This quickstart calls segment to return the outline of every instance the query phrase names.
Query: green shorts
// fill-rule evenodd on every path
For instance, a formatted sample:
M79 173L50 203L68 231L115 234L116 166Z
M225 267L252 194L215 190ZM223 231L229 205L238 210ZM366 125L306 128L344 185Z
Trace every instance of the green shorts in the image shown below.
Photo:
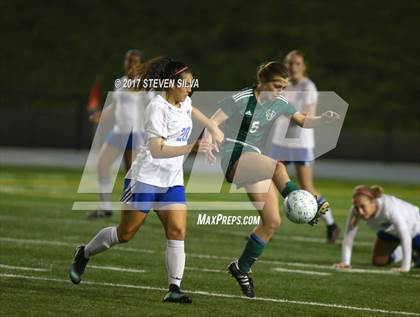
M229 142L225 142L221 148L221 167L225 176L226 180L230 183L232 183L232 179L229 179L228 175L230 174L233 167L243 153L250 152L260 153L253 147L237 143Z

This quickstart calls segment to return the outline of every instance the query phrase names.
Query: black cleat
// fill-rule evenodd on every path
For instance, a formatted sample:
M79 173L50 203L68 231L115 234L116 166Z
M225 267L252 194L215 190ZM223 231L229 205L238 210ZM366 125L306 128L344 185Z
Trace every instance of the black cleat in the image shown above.
M340 233L340 229L335 223L331 225L328 225L327 228L327 243L329 243L334 244L336 241Z
M250 278L249 273L245 273L239 270L238 263L239 262L235 261L228 266L228 272L236 279L239 284L244 295L251 298L255 297L253 281L251 277Z
M312 226L318 223L320 218L322 214L323 215L328 211L330 207L329 208L329 204L327 201L321 202L323 203L318 204L318 209L316 214L312 220L307 223L310 224ZM315 198L316 200L316 195Z
M182 292L181 291L179 287L177 285L171 284L168 293L164 296L163 301L165 302L169 302L183 304L190 304L192 303L192 299Z
M100 209L96 210L89 212L87 216L89 220L90 219L107 218L111 217L112 215L112 211L108 210L103 210Z
M89 260L89 259L85 258L84 254L85 246L79 246L76 250L73 262L70 267L69 270L69 277L71 281L75 284L79 284L81 282L81 278L84 273L86 267Z

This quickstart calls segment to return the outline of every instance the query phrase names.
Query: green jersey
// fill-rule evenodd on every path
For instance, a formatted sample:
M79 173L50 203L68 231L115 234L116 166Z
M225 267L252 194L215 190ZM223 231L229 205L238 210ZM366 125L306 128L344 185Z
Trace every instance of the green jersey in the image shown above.
M288 116L292 116L296 111L295 107L288 103L287 99L282 96L277 96L274 100L259 104L255 95L255 87L251 87L243 90L221 101L218 105L228 117L225 126L225 141L221 149L221 153L222 157L231 156L233 151L237 160L242 151L253 151L261 153L261 148L265 146L272 127L277 118L282 115Z

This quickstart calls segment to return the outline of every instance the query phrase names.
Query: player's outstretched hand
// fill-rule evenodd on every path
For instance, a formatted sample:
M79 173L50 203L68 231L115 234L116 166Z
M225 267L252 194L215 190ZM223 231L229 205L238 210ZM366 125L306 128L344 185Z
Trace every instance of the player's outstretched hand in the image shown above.
M211 143L209 143L207 139L203 138L202 139L198 139L194 146L192 151L195 152L207 153L207 152L211 151L214 147L215 146Z
M219 152L219 146L223 143L224 139L224 134L222 130L216 125L213 126L209 128L209 133L211 134L212 142L214 143L216 152Z
M101 111L96 111L90 115L88 119L90 120L88 121L95 125L99 125L98 124L100 120L101 115Z
M321 115L323 123L331 123L340 120L340 118L341 118L339 114L333 111L330 110L325 112Z
M339 262L341 263L337 263L333 265L335 269L351 269L351 265L343 263L344 262Z

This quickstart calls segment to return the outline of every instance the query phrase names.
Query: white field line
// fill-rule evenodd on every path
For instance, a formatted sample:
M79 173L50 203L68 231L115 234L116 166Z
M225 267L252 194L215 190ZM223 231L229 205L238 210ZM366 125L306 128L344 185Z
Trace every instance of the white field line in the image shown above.
M227 270L211 269L204 268L190 267L185 267L186 270L195 271L203 272L220 273L226 273L227 275Z
M293 273L302 274L313 275L324 276L328 276L332 275L332 273L320 272L303 270L293 269L277 268L273 268L274 271L278 272Z
M105 266L89 265L88 267L90 270L90 268L103 270L116 271L120 272L139 273L145 273L146 271L147 270L139 269L134 269L117 267L109 266Z
M211 211L215 210L232 211L238 210L245 211L255 211L255 208L262 209L265 203L256 203L254 204L248 201L187 201L187 209L190 211ZM79 211L94 210L98 208L99 201L75 201L72 207L72 211ZM109 201L112 210L134 210L129 206L124 206L121 202Z
M332 270L339 272L377 274L383 274L393 276L400 276L406 274L406 273L393 272L389 270L369 269L355 269L355 268L348 270L338 270L331 265L325 265L310 263L290 262L271 260L266 260L262 259L257 261L260 263L271 264L278 266L287 266L309 268ZM78 244L68 242L43 240L25 239L20 239L5 237L0 237L0 242L7 242L23 244L36 244L43 245L66 246L70 246L74 247ZM233 257L204 254L188 253L187 256L190 257L204 259L210 259L219 260L232 261ZM137 253L156 253L156 251L148 249L141 249L117 246L113 249L121 251ZM420 278L420 274L409 274L410 277Z
M326 239L322 238L311 237L301 236L289 236L278 234L274 236L273 240L292 241L306 242L315 243L326 244ZM220 230L215 231L224 234L238 236L245 238L250 233L248 232L231 232ZM353 245L364 246L372 246L374 242L364 241L354 241ZM342 239L337 239L337 243L342 243Z
M110 266L105 266L89 265L89 269L96 269L114 271L122 272L137 273L145 273L146 271L147 270L139 269L134 269L118 267ZM0 264L0 268L4 269L13 270L33 271L36 272L50 272L51 270L52 269L38 268L30 267L18 266L14 266L10 265Z
M75 247L79 244L75 243L50 240L46 240L24 239L20 239L5 237L0 237L0 242L8 242L22 244L38 244L43 245L64 246L68 246ZM155 253L155 251L147 249L133 248L124 247L120 247L116 246L115 249L123 251L131 252L144 253Z
M52 271L49 269L38 268L30 267L18 266L14 266L2 264L0 264L0 268L14 270L32 271L37 272L47 272Z
M297 305L313 306L338 309L357 311L364 311L378 313L397 315L416 316L420 316L420 314L415 312L399 311L390 310L379 308L363 307L343 305L331 303L314 302L310 301L293 300L276 298L265 298L263 297L249 298L242 296L230 294L218 293L195 290L183 290L187 293L211 297L238 299L257 301L280 303L286 304ZM118 288L138 289L156 291L165 292L165 288L142 285L123 284L88 281L84 281L83 284L95 286L113 287ZM33 280L63 283L69 284L68 280L33 276L10 274L0 274L0 277L7 278Z
M44 218L38 217L31 217L31 222L41 222L45 224L46 223L51 223L55 224L56 223L64 224L68 224L87 225L91 223L86 220L66 219L58 219L43 217ZM0 215L0 220L11 221L23 221L23 217L6 215Z
M311 237L301 236L284 236L280 234L275 236L275 240L288 241L293 241L306 242L313 243L326 244L326 240L322 238ZM35 221L40 221L49 223L72 224L91 224L86 220L64 219L43 218L37 217L39 218L31 218L31 220L35 219ZM237 236L246 237L250 232L231 232L218 230L215 232L219 232L225 234ZM359 246L372 246L374 242L364 241L356 241L352 244ZM20 220L23 218L16 216L0 215L0 219L9 220ZM340 243L343 241L339 238L336 243Z
M23 207L28 206L35 207L42 207L51 208L53 207L58 209L59 208L65 209L68 211L70 207L72 204L72 202L67 202L69 203L64 202L54 201L29 201L21 200L23 201L7 200L8 201L3 200L1 203L2 206L8 206Z

